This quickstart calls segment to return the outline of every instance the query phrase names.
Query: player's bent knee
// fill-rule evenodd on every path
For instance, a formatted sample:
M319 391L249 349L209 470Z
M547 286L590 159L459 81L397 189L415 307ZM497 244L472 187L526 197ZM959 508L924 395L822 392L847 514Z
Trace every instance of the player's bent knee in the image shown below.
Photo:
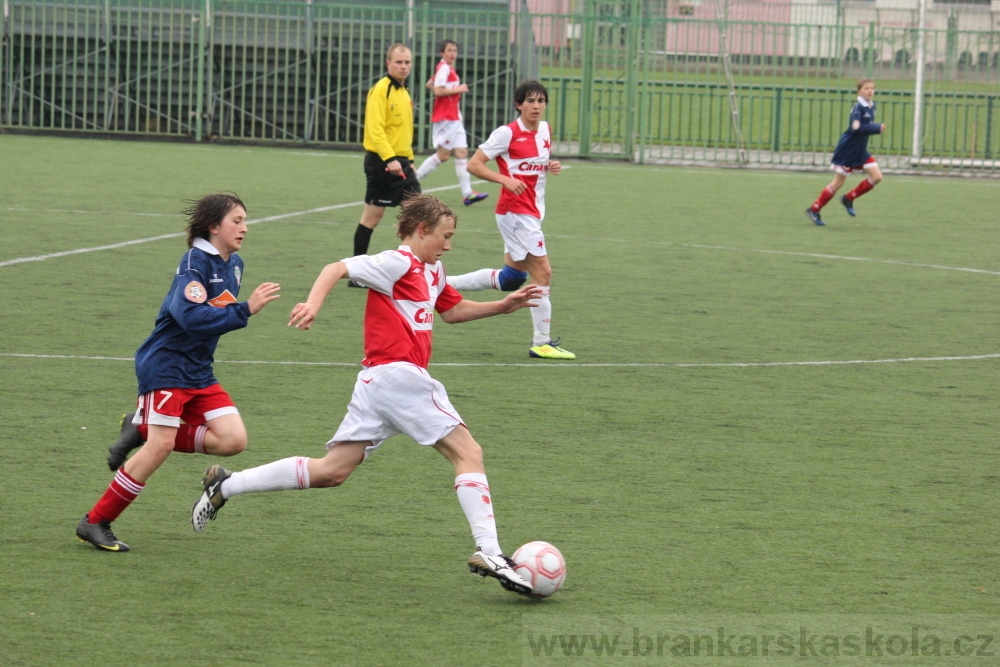
M498 283L502 291L514 291L520 288L526 281L528 276L527 272L521 271L509 266L505 265L498 275Z
M471 440L461 446L454 449L458 463L466 467L470 467L480 469L484 469L484 457L482 448L475 440Z
M233 441L228 443L224 443L217 454L221 456L234 456L243 452L247 449L247 441L245 439L237 441Z
M317 475L310 475L310 488L331 488L339 486L345 482L351 474L352 470L332 470L328 471L324 470Z

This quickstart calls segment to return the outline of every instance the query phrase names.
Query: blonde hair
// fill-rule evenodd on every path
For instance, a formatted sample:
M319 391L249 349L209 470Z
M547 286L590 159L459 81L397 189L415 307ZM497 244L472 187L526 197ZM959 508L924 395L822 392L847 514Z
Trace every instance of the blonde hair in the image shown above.
M428 230L434 229L440 222L442 218L451 218L457 227L458 217L456 213L439 199L431 195L425 194L412 194L403 199L400 205L401 209L397 216L396 234L401 240L413 235L422 222Z

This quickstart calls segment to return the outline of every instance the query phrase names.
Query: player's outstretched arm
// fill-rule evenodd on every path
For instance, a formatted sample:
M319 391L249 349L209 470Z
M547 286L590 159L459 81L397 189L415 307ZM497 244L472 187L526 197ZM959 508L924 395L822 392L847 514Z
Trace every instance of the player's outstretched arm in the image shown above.
M537 307L537 303L532 301L541 296L541 291L536 285L531 284L508 294L501 300L489 302L479 302L465 299L452 308L439 314L446 323L460 323L502 314L508 314L525 307Z
M527 187L522 181L509 177L493 171L486 164L490 159L481 148L469 159L467 166L467 171L472 175L483 180L499 184L500 185L516 195L520 195Z
M306 302L296 304L291 311L288 326L303 329L309 329L314 321L327 296L339 279L349 277L347 266L342 262L335 262L324 267L311 289Z
M279 283L266 282L260 285L253 292L247 302L251 315L258 313L266 304L280 297L279 291L281 287Z

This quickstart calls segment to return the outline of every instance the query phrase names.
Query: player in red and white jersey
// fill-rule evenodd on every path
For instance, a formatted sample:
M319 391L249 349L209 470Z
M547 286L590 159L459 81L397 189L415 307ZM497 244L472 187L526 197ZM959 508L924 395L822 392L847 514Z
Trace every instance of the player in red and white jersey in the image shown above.
M541 226L545 213L545 191L547 174L560 174L562 164L550 156L551 138L548 123L541 119L548 102L547 89L538 81L529 80L521 83L515 91L515 106L521 114L514 122L496 129L471 159L468 166L469 173L479 178L497 183L502 186L495 212L497 223L505 244L504 265L502 269L484 269L449 278L449 284L460 290L496 289L506 291L518 289L528 277L541 291L538 307L532 310L533 337L529 352L530 357L569 360L575 359L575 354L559 347L559 339L552 339L550 289L552 274ZM499 174L488 168L486 163L494 158L498 162Z
M531 284L491 303L467 300L447 284L441 256L450 249L458 218L451 209L430 195L417 195L403 202L396 233L403 243L397 250L353 257L326 266L316 280L306 301L293 307L288 326L309 330L330 290L342 279L355 280L369 288L364 323L365 357L346 414L322 458L292 457L232 474L221 466L209 467L203 479L204 491L192 509L192 526L199 533L228 498L242 493L339 486L385 439L401 433L426 446L433 446L454 465L456 493L473 533L477 549L468 561L471 572L497 578L504 588L522 594L531 593L531 586L518 574L499 546L494 510L481 449L451 403L444 387L425 370L430 359L432 327L436 314L450 324L510 313L533 304L539 290Z
M417 171L417 180L422 180L448 159L453 152L455 157L455 170L462 192L464 204L468 206L487 198L489 194L476 192L472 188L468 170L467 138L460 107L462 94L468 92L468 86L461 83L454 66L458 53L457 43L449 39L445 39L439 45L439 52L441 59L437 65L434 76L427 84L427 88L432 91L434 98L432 117L432 143L436 151L421 164Z

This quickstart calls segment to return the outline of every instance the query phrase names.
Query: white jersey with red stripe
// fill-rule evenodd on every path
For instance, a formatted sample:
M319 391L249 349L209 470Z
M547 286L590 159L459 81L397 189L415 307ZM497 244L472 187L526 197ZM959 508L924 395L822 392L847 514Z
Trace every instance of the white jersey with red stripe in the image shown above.
M551 141L548 122L540 121L537 132L528 130L519 118L510 124L497 128L479 148L491 159L496 159L501 174L523 181L528 188L520 195L514 195L502 187L495 211L499 214L515 213L531 215L541 220L545 212L544 192L549 165Z
M462 120L460 106L461 94L453 94L434 98L432 113L432 122L438 122L452 120ZM460 79L456 71L442 59L437 65L432 86L453 89L460 85Z
M367 367L402 361L426 368L432 355L432 329L435 312L444 312L458 304L464 298L446 283L444 267L440 261L433 264L426 264L417 258L408 246L402 245L396 250L388 250L376 255L362 255L344 259L351 279L369 287L364 324L364 357L362 364Z

